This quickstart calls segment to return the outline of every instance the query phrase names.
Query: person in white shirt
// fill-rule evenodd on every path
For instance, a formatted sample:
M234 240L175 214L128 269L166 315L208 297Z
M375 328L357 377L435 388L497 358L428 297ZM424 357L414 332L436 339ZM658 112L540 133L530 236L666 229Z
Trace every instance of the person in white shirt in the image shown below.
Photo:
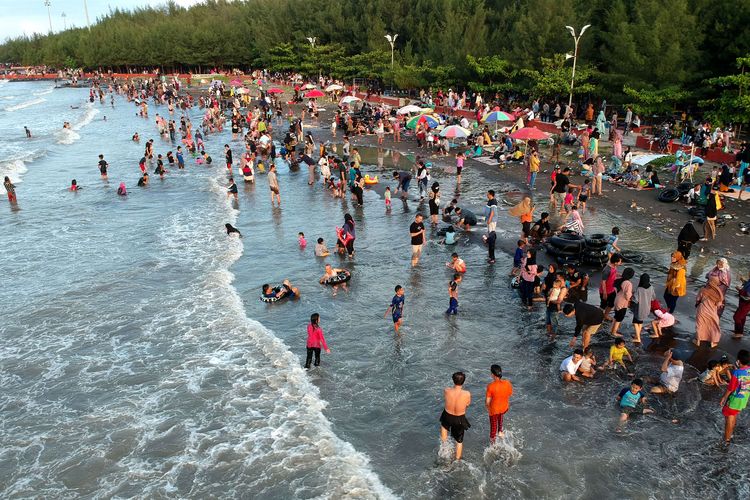
M328 160L326 156L321 156L318 163L320 170L323 184L329 179L331 174Z
M682 361L674 359L672 349L668 349L665 354L664 360L661 367L661 373L659 379L659 384L651 389L651 393L659 394L670 393L675 393L679 388L680 383L682 379L684 368Z
M461 126L468 129L469 125L469 122L467 118L465 117L463 117L460 122Z
M582 379L576 375L577 372L583 361L583 352L580 348L575 350L572 355L564 359L559 368L561 378L563 382L570 382L574 381L578 382L582 382Z

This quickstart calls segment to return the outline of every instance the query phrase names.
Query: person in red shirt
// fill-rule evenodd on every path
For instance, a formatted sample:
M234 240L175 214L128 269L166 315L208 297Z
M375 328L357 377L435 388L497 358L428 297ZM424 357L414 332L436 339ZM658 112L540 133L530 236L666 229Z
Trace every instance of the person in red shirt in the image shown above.
M327 345L322 329L319 325L319 313L313 313L310 319L310 323L307 327L307 352L305 368L309 370L313 355L315 353L315 360L314 365L319 367L320 363L321 346L327 353L331 352Z
M494 443L497 435L504 438L503 423L504 414L509 410L509 399L513 393L512 384L508 381L502 379L502 370L500 365L494 364L490 367L493 380L487 387L486 394L486 407L488 411L490 422L490 441Z

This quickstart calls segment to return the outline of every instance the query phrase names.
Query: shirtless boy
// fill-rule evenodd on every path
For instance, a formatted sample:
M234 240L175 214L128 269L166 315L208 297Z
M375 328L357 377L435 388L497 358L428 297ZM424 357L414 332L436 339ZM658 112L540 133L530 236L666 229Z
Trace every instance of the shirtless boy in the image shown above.
M466 409L471 402L471 394L462 387L465 380L465 374L462 372L457 372L452 375L454 386L450 387L444 389L445 406L440 418L441 428L441 439L443 442L447 441L449 431L456 442L456 450L455 459L460 460L462 455L464 431L471 426L465 415Z

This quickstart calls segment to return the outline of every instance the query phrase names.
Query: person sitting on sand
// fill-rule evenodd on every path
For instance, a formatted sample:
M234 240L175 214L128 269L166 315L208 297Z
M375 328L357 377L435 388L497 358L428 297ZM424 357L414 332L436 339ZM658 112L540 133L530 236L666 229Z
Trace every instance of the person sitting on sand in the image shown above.
M673 394L677 392L683 375L684 369L683 362L674 358L672 349L668 349L665 353L663 362L661 366L661 373L659 379L659 385L651 388L651 393L658 394Z
M704 385L720 387L728 384L728 380L724 376L731 377L731 364L728 359L729 358L724 357L720 360L711 360L708 362L706 370L703 371L697 379Z
M550 224L549 219L550 215L546 212L542 212L541 217L538 221L533 224L530 231L530 235L533 240L540 241L552 235L553 233Z
M582 379L576 375L583 361L583 350L576 348L573 354L563 360L559 368L561 380L564 382L570 382L574 381L582 383Z
M635 412L640 404L641 405L643 414L652 413L654 411L647 407L646 393L642 390L643 386L643 381L637 377L631 383L630 388L623 388L616 398L620 413L619 424L617 430L619 433L621 430L620 426L626 422L631 414Z

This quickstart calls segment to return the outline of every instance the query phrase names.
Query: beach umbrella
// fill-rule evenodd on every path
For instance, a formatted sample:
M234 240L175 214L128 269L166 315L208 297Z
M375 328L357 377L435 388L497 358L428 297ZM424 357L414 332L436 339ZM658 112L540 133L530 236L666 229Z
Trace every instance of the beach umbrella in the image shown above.
M311 84L308 83L302 87L305 90L311 90L316 88L315 85Z
M531 140L543 140L548 138L550 135L540 130L535 127L525 127L518 130L510 135L511 138L517 140L522 140L526 141Z
M483 122L488 123L494 123L502 121L513 121L514 119L513 115L500 111L493 111L486 114L482 119Z
M418 123L423 123L427 124L431 128L435 128L439 125L439 121L436 116L425 114L421 114L410 119L407 123L406 127L411 129L415 129Z
M363 100L355 96L345 96L340 100L339 104L342 105L348 104L359 101Z
M305 94L305 98L316 98L325 96L325 94L321 91L317 89L315 89L310 91Z
M325 88L326 93L327 92L331 92L341 90L343 89L343 86L336 84L332 84Z
M242 84L242 82L240 80L236 79L230 82L231 85L236 86L241 86Z
M275 87L267 90L267 93L270 94L280 94L284 92L282 89L276 88Z
M401 108L396 113L400 114L423 113L424 110L420 107L415 105L406 105Z
M453 139L460 138L464 138L468 137L471 133L470 131L460 126L456 125L452 125L444 128L439 134L441 137L445 137Z
M242 94L249 94L250 92L250 90L246 88L242 87L244 88L241 88L237 89L237 93Z

